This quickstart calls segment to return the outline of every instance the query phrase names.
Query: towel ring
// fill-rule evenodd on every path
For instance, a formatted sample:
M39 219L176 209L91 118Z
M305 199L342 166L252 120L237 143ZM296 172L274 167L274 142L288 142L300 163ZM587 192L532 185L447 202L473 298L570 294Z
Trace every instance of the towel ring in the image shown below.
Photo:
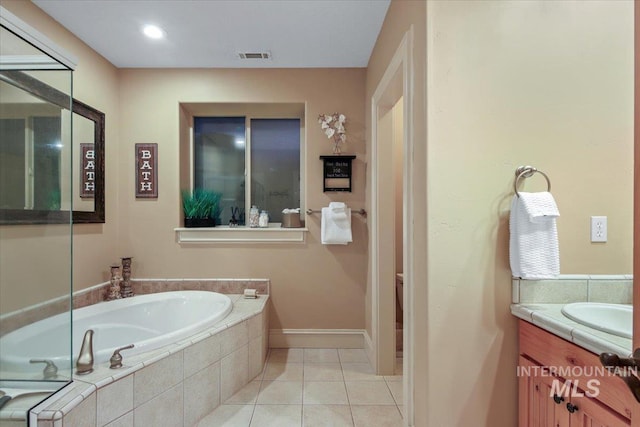
M519 166L515 172L516 178L514 182L514 189L516 196L520 197L517 187L519 182L521 178L527 178L531 177L534 173L539 173L546 179L548 188L547 191L551 191L551 185L549 177L543 172L539 170L532 166Z

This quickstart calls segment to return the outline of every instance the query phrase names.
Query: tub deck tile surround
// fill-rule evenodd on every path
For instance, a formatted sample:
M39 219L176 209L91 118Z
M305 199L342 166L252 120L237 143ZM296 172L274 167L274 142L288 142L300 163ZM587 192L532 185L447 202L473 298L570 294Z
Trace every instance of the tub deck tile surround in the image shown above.
M127 358L124 352L124 367L119 370L110 370L106 363L96 367L93 373L76 378L62 398L54 394L51 404L38 414L38 426L60 421L65 425L81 425L85 427L121 426L178 425L191 426L210 413L225 399L232 396L263 370L268 348L268 295L263 295L256 299L246 300L239 295L233 295L234 308L230 314L213 328L175 344L147 353Z
M115 418L118 418L134 409L134 389L133 385L134 375L128 375L128 376L105 387L97 389L97 425L104 425Z
M199 290L230 294L242 295L245 289L256 289L258 295L268 295L270 290L270 279L184 279L179 279L131 279L132 287L134 294L145 294L183 290ZM0 316L0 336L35 322L70 310L70 296L66 295L30 307ZM109 282L104 282L73 293L73 308L80 308L105 301L109 286Z
M193 426L201 419L214 410L219 406L221 402L219 377L221 377L221 362L216 362L188 377L184 379L184 426Z

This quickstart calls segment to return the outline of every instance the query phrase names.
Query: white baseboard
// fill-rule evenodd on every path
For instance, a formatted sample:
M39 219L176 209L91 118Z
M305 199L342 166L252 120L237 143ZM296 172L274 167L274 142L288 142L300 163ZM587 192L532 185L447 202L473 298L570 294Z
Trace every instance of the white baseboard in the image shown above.
M269 332L269 348L358 348L360 349L365 348L364 344L366 332L362 330L354 329L271 329Z

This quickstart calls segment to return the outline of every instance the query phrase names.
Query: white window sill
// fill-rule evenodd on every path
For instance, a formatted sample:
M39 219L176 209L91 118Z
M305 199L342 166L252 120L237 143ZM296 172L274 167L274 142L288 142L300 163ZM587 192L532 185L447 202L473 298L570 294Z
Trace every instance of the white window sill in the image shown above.
M173 230L177 233L178 243L206 243L219 242L225 243L280 242L304 242L304 233L309 230L306 228L281 228L281 223L270 223L268 228L252 228L244 226L237 227L221 226L210 228L176 228Z

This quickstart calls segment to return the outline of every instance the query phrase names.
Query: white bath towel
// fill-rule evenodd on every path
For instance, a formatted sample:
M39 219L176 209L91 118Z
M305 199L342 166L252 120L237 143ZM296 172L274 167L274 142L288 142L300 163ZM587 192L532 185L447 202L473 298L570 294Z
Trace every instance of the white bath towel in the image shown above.
M556 224L556 216L552 215L547 216L535 214L535 222L530 220L522 195L526 193L520 193L521 197L514 195L511 206L510 221L510 263L513 277L519 277L525 279L543 279L556 278L560 272L558 236ZM542 210L534 209L535 213Z
M533 193L527 192L520 192L520 199L531 222L542 222L552 218L556 218L559 217L559 211L555 201L551 193L547 191L548 192L537 192Z
M322 208L321 223L321 242L326 245L331 244L340 244L345 245L352 242L351 219L351 211L344 203L338 202L331 202L328 207Z

